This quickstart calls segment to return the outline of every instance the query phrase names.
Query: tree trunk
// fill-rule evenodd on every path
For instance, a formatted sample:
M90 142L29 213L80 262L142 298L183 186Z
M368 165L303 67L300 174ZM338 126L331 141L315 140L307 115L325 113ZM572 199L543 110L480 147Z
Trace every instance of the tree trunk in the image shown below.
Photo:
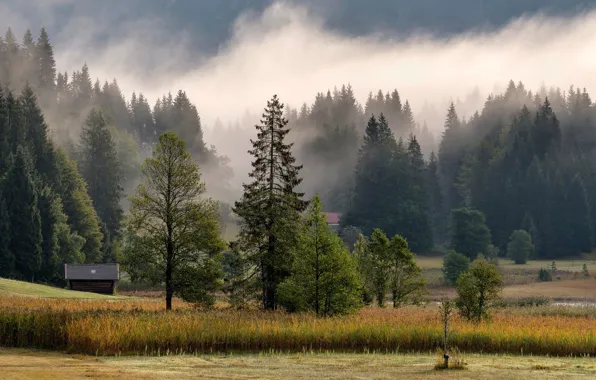
M172 279L172 271L171 264L167 263L166 274L166 311L171 311L172 307L173 290Z

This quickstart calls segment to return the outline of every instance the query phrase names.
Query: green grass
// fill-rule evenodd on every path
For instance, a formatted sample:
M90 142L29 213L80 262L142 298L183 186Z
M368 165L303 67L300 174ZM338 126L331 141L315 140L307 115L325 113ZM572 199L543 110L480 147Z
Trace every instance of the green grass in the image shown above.
M588 379L596 377L596 366L591 358L565 358L470 355L464 356L468 369L464 371L437 371L433 369L437 357L429 353L414 355L390 354L312 354L308 352L300 354L271 354L222 356L218 355L105 358L40 351L11 349L0 349L0 366L2 370L2 379L36 380L63 379L155 379L175 380L208 378L213 379L360 379L479 379Z
M82 292L69 290L50 286L0 278L0 294L4 295L46 298L69 299L104 299L108 300L119 299L128 299L128 297L104 295L86 292Z

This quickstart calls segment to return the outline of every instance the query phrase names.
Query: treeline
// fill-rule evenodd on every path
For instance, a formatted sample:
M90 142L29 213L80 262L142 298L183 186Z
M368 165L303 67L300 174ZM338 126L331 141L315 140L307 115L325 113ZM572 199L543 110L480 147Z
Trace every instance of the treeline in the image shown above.
M429 252L436 244L452 248L458 224L488 224L489 242L478 247L478 252L466 253L472 259L479 253L489 256L505 255L511 234L522 229L529 233L535 246L533 256L537 258L571 257L591 251L594 247L596 208L596 168L594 159L596 154L596 108L585 90L571 88L566 93L558 89L542 89L536 93L526 90L523 84L511 82L505 93L488 97L482 110L467 120L460 118L453 103L448 109L441 141L438 147L424 157L417 136L425 136L425 131L413 119L407 102L400 108L390 106L399 103L398 95L370 97L365 108L371 113L362 138L358 138L358 125L349 120L362 120L361 108L354 100L349 87L343 87L335 97L319 95L315 104L327 101L327 111L342 105L341 99L348 99L349 111L339 111L341 118L329 112L317 112L318 107L303 107L295 121L313 117L326 121L316 137L302 146L311 149L311 159L321 162L343 162L338 188L331 188L325 205L329 210L343 212L342 225L348 236L355 227L368 236L375 228L406 237L413 250L420 253ZM333 133L324 145L325 133Z
M358 160L358 152L361 145L368 119L372 116L378 117L382 112L395 138L407 139L410 134L415 134L424 151L431 151L436 144L426 125L417 123L408 100L402 101L397 89L386 93L380 90L374 95L370 93L364 106L357 102L352 87L347 84L338 89L317 94L312 105L303 104L299 109L288 108L286 113L292 133L291 138L297 145L296 155L302 164L309 169L302 187L307 193L320 195L325 209L329 211L344 211L350 206L354 186L352 172Z

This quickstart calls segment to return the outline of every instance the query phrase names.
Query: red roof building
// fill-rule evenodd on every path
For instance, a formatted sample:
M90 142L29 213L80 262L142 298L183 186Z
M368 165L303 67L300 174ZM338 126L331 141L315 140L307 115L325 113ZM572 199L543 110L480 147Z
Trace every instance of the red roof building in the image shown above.
M326 217L327 224L332 225L338 225L341 217L341 213L329 212L325 212L327 213L324 213Z

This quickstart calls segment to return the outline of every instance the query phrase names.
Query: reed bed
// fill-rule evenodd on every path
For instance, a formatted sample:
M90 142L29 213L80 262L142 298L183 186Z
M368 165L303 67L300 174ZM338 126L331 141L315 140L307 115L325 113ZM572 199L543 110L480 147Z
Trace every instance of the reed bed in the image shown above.
M355 315L321 319L308 314L294 315L276 312L219 310L199 311L183 305L168 313L152 302L141 301L136 305L109 304L93 302L53 300L37 300L24 305L15 300L11 307L6 307L7 299L0 302L0 345L7 346L66 350L70 352L103 355L154 355L190 353L279 351L284 352L310 351L379 352L415 352L436 350L442 343L442 329L435 307L410 307L399 309L365 309ZM500 311L490 321L476 325L455 317L452 326L451 345L464 352L526 354L568 356L596 355L596 319L589 317L554 315L533 315L504 311ZM61 303L60 308L51 302Z

